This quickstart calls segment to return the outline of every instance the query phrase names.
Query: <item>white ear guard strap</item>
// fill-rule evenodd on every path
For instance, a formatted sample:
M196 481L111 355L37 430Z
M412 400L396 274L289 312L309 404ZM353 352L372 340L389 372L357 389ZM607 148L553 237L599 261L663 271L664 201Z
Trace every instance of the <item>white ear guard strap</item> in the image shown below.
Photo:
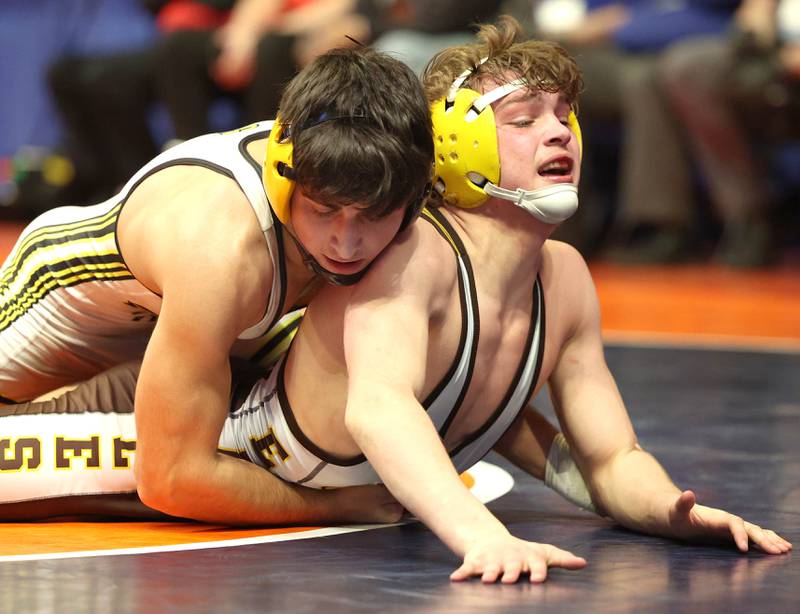
M461 88L463 84L472 74L477 68L488 60L488 56L480 59L477 65L464 71L456 78L451 86L447 96L447 101L451 102L455 99L457 91Z
M487 106L507 95L524 87L527 87L527 82L521 78L498 87L484 94L473 103L473 107L480 113Z

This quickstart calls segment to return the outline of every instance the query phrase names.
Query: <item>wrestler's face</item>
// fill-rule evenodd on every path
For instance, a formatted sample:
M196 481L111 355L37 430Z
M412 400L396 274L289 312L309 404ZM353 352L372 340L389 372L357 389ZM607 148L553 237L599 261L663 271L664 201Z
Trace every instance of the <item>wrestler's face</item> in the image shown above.
M568 120L571 108L561 94L520 89L502 98L493 104L498 137L498 144L501 166L500 187L514 190L518 188L533 190L560 183L578 184L580 173L580 152L577 136L569 129ZM493 82L486 82L483 89L489 91L500 85Z
M301 189L294 189L291 201L291 225L297 239L322 267L334 274L347 275L358 273L367 267L396 236L405 213L404 209L397 209L385 217L376 218L370 209L355 204L344 206L330 206L308 198Z

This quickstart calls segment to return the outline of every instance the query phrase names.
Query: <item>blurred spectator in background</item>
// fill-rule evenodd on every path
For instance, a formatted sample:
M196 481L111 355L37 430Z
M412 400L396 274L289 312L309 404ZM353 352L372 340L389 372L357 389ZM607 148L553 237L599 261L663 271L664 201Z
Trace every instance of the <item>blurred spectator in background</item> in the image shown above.
M587 145L583 167L587 171L582 181L582 207L579 215L562 227L558 236L573 243L588 256L598 248L613 215L610 238L612 258L628 262L645 263L684 261L698 256L691 248L696 244L684 232L689 220L680 219L680 231L671 227L678 217L694 207L694 192L690 158L681 137L678 123L658 83L658 65L661 54L671 45L700 35L721 35L729 25L738 0L542 0L534 3L534 23L539 34L562 42L577 59L584 76L585 90L582 94L579 116ZM606 163L609 152L615 153L619 148L618 179L609 185L607 175L615 172L615 166Z
M723 223L723 231L716 255L721 262L734 266L762 266L775 260L778 242L776 221L779 190L774 181L774 166L769 165L776 148L790 139L800 140L800 0L744 0L736 15L735 26L728 35L688 41L670 49L661 61L661 74L666 89L686 129L713 206ZM683 223L696 224L696 213L687 201L670 222L687 236L693 235Z
M140 0L70 0L3 0L0 7L0 81L3 85L3 94L0 98L0 216L30 218L36 214L35 208L54 204L53 199L60 188L73 180L76 170L71 160L56 150L62 143L63 128L49 92L45 76L49 65L58 58L69 56L88 56L115 53L147 46L154 39L155 31L151 2ZM74 74L76 80L88 75Z
M157 86L160 99L164 102L174 125L176 139L183 140L211 131L209 112L214 102L222 98L231 98L241 105L241 115L233 123L244 124L274 117L283 87L294 75L299 67L331 47L350 45L345 33L355 38L365 36L368 30L365 18L356 18L356 0L206 0L218 10L230 10L230 17L213 29L179 30L163 38L156 50Z
M428 62L437 52L446 47L471 42L474 31L473 24L490 21L497 16L502 0L439 0L434 2L429 0L372 0L371 6L365 10L371 18L373 45L380 50L393 54L421 74ZM362 9L370 4L362 3Z
M153 106L156 100L154 83L155 53L155 38L134 49L115 53L81 54L67 54L55 61L48 69L48 81L54 100L64 124L64 132L61 152L74 166L74 177L38 206L29 200L28 207L39 210L47 206L100 202L114 193L139 168L158 153L164 134L153 135L152 118ZM222 19L222 15L208 15L214 11L200 2L187 2L183 0L142 0L142 4L156 16L158 32L162 34L185 28L211 27Z
M283 86L300 68L331 48L371 43L382 51L392 53L420 73L430 57L445 46L468 41L472 37L471 25L495 16L501 0L442 0L438 2L410 0L216 0L217 9L232 9L230 20L213 31L178 31L164 38L157 50L158 91L173 121L177 139L184 140L209 131L209 107L221 97L232 97L242 104L242 116L237 123L248 123L274 117Z

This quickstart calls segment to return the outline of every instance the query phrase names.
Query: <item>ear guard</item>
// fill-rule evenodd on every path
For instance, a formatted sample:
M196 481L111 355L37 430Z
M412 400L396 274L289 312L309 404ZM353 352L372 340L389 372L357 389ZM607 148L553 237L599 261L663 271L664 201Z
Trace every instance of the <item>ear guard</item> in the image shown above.
M290 215L290 201L295 184L292 166L292 159L293 147L290 138L290 127L280 122L280 118L276 118L268 138L265 161L262 176L266 194L273 211L282 224L287 225Z
M535 199L532 192L523 190L509 191L497 187L500 180L500 161L495 120L491 103L527 85L524 80L517 80L483 94L468 88L459 89L472 70L459 75L448 94L433 103L431 110L435 142L434 187L450 204L464 208L473 208L481 205L491 196L507 199L527 209L545 223L558 223L572 214L577 206L577 189L568 183L544 189L548 192L537 193ZM570 111L568 122L582 152L582 135L576 115ZM554 210L548 211L549 202L553 204Z
M294 174L292 166L293 145L291 139L289 125L281 123L280 118L276 118L269 135L266 150L266 156L262 176L266 194L273 211L282 224L286 225L290 218L290 201L295 185ZM408 207L400 227L401 231L409 225L417 216L421 210L428 193L430 186L426 186L425 190L415 203Z

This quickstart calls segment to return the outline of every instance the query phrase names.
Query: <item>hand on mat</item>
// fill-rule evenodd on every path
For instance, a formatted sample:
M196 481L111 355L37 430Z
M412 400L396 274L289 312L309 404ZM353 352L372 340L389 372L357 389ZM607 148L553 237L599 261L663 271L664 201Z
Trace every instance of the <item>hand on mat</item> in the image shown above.
M495 583L498 579L505 584L515 583L522 574L528 573L531 584L545 582L548 567L560 567L568 569L582 569L586 564L586 560L551 545L525 541L508 535L483 540L477 543L466 552L463 564L449 576L454 581L466 580L473 576L480 576L483 583Z
M750 542L767 554L783 554L792 550L792 544L775 533L722 510L696 504L696 495L688 490L682 493L670 508L669 515L670 525L678 537L689 540L699 540L728 541L732 538L739 550L746 553Z
M399 521L404 513L404 509L389 492L384 485L365 485L341 488L336 490L337 496L336 504L341 511L341 522L367 523L394 523Z

